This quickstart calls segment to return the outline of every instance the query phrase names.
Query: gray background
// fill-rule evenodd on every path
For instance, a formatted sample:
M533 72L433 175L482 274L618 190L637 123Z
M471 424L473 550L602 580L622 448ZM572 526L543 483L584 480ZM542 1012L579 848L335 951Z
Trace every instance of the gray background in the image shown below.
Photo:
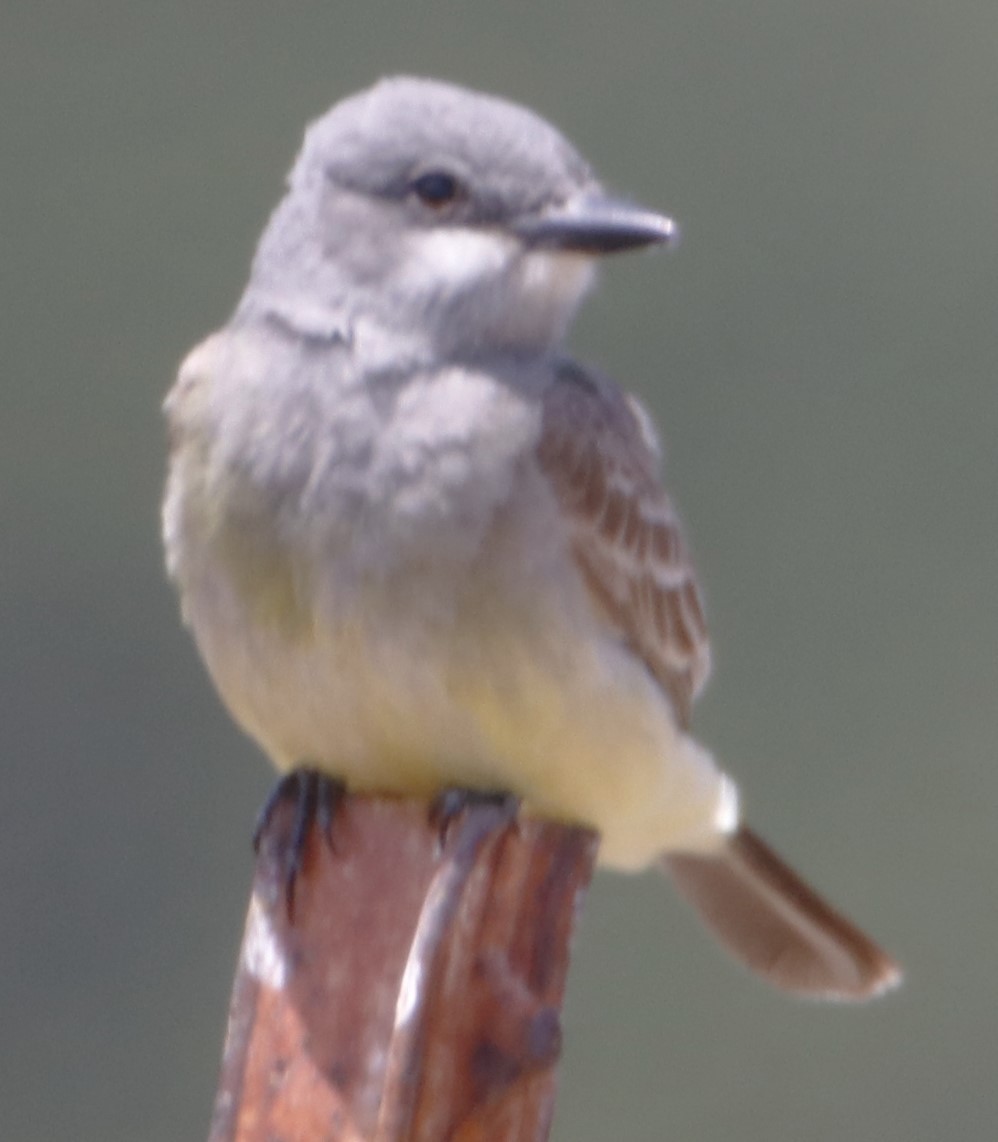
M378 75L404 69L471 82L535 106L569 133L614 187L676 214L686 237L676 253L615 260L573 334L575 348L640 391L656 411L709 600L717 667L697 728L741 779L754 822L906 962L910 978L900 995L860 1011L791 1003L733 969L656 878L598 878L576 941L556 1139L959 1140L993 1138L998 1121L996 646L998 359L998 6L991 0L690 2L345 4L64 3L6 0L0 18L0 513L0 766L0 1136L13 1141L199 1139L206 1131L251 867L248 832L272 774L215 702L162 575L157 530L164 447L158 405L184 350L227 316L306 120Z

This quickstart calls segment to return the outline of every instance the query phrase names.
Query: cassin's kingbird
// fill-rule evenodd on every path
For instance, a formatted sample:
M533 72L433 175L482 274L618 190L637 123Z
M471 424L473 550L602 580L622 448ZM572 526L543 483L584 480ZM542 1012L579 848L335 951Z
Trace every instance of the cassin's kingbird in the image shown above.
M308 764L359 790L428 795L449 787L511 792L532 812L597 828L603 864L628 871L660 864L731 953L784 989L855 1000L881 992L900 977L894 962L814 893L741 822L736 787L689 732L691 707L709 672L708 643L698 588L674 509L659 480L659 448L647 413L607 377L566 357L559 345L602 254L670 241L672 221L607 194L588 165L554 127L524 108L444 83L395 77L340 103L310 127L287 188L260 241L245 292L230 322L189 353L166 403L172 449L163 516L168 565L207 668L233 716L284 772Z

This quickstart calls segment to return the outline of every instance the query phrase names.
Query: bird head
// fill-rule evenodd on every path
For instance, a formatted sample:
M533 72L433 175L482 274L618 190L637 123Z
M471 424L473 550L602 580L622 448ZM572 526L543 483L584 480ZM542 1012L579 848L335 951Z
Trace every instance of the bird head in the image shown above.
M595 262L603 254L671 241L676 228L670 219L607 194L583 158L552 125L524 107L442 82L413 78L392 78L343 101L309 127L285 194L261 240L244 304L279 307L282 319L293 326L373 327L380 336L423 342L437 358L499 350L539 351L558 343L592 281Z

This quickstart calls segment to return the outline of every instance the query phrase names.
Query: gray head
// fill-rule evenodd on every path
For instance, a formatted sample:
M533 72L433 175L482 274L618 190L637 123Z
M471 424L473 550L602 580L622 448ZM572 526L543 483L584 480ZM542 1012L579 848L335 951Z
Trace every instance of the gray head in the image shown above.
M261 240L241 312L278 311L283 321L307 334L322 328L422 342L436 357L496 348L537 349L557 342L591 281L596 255L668 240L675 233L670 219L607 197L586 162L550 124L522 107L458 87L425 79L393 78L341 102L309 128L285 195Z

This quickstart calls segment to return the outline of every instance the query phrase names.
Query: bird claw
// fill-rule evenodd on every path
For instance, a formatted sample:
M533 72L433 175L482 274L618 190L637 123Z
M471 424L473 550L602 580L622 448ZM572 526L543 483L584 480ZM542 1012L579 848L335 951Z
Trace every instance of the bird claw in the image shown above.
M438 830L438 845L441 851L445 848L450 830L456 819L467 810L483 806L495 808L510 821L516 821L521 801L514 795L504 792L486 792L458 787L450 787L443 790L434 798L429 811L429 823Z
M336 779L312 769L299 768L281 778L269 795L260 812L253 836L254 851L259 855L264 837L268 832L279 805L286 801L294 801L294 811L290 833L282 838L275 838L276 858L279 868L279 878L283 884L286 910L289 923L294 921L296 882L303 868L305 851L312 828L319 829L330 851L336 853L334 826L337 809L345 793L345 785Z

